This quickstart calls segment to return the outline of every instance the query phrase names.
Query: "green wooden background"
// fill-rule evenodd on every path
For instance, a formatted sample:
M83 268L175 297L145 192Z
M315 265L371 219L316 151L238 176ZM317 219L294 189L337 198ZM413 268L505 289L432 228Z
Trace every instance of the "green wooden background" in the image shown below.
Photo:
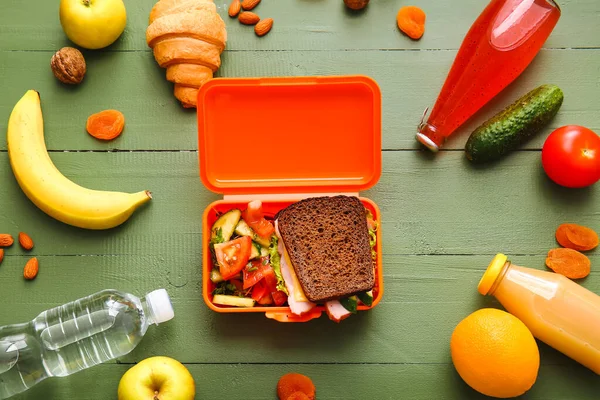
M149 356L164 355L183 361L195 377L199 399L275 399L275 384L281 375L294 370L312 376L320 399L481 399L457 376L449 357L449 339L455 324L477 308L500 305L477 294L476 284L495 252L505 252L518 264L543 269L546 252L555 245L553 233L557 225L570 220L600 229L599 187L568 191L549 182L540 165L540 149L546 135L559 125L580 124L600 132L600 3L596 0L561 0L562 20L528 70L459 132L436 157L419 149L414 140L415 127L425 107L432 105L467 29L488 2L484 0L416 0L427 13L427 31L420 41L411 41L397 30L394 17L404 0L373 0L363 13L348 12L340 0L263 0L256 13L276 20L272 33L259 40L251 29L227 17L225 0L216 2L228 28L229 39L219 76L253 76L367 74L379 81L383 97L383 173L377 186L363 194L381 207L385 295L379 306L336 325L325 317L305 324L280 324L258 315L216 315L204 305L201 295L201 223L204 206L220 197L204 188L198 177L195 112L183 110L172 95L172 87L146 47L144 33L153 0L125 0L129 25L118 43L103 51L84 51L89 70L82 86L66 87L53 78L49 65L51 54L68 43L58 21L58 0L1 0L0 9L0 134L3 138L11 109L28 88L41 92L48 148L57 167L76 182L93 188L132 191L150 189L155 199L123 226L110 231L90 232L66 226L48 217L32 205L15 182L8 161L5 140L0 140L0 231L15 234L22 230L31 234L37 244L33 252L40 260L40 274L34 282L24 282L21 273L28 256L13 245L0 268L0 325L29 321L41 311L110 287L141 295L159 287L167 288L174 302L175 320L150 330L139 347L127 356L64 379L49 379L17 399L68 399L91 400L114 398L120 377L131 365ZM489 168L472 168L461 151L471 129L522 94L542 83L557 83L566 95L561 111L544 133L504 160ZM524 399L598 399L600 378L542 343L539 380ZM87 115L108 108L118 108L128 120L124 135L111 143L98 142L84 132ZM592 253L593 274L581 284L600 293L599 255Z

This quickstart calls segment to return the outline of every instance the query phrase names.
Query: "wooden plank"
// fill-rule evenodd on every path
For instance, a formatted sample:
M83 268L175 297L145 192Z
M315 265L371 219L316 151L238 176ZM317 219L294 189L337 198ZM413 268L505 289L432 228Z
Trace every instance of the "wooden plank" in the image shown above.
M47 148L58 150L108 150L115 149L138 150L197 149L196 112L183 109L172 95L172 84L165 80L164 71L158 67L149 53L92 53L88 59L88 72L83 84L76 88L64 86L53 77L48 66L51 54L42 52L0 52L0 81L10 81L0 98L0 115L7 119L14 105L27 89L34 88L41 93L46 127ZM414 134L424 109L433 105L455 55L455 51L425 52L381 52L355 51L321 52L231 52L226 55L220 75L225 77L248 76L366 74L372 76L380 85L382 92L383 149L418 149ZM544 50L524 74L452 137L446 145L446 149L463 149L470 132L481 123L528 91L544 83L553 83L562 88L565 94L565 101L558 115L542 133L522 148L540 149L547 134L557 127L569 124L579 124L600 132L600 82L597 78L600 61L600 50ZM87 116L106 108L119 108L126 116L126 131L117 140L106 143L95 140L84 131ZM4 136L6 127L4 123L0 128L0 136ZM0 149L7 149L2 139Z
M301 324L285 324L269 320L261 313L232 315L219 314L209 310L202 299L201 272L199 250L190 247L185 251L170 251L161 255L99 256L39 256L40 272L35 281L29 282L22 279L22 267L28 258L10 250L0 269L0 285L3 289L4 298L0 319L0 326L29 321L43 311L109 288L125 291L140 296L159 288L166 288L174 302L175 318L164 325L150 327L142 342L134 352L115 361L130 363L155 354L168 354L186 363L338 363L403 364L449 364L449 339L457 323L475 310L486 307L502 308L495 299L478 295L477 285L492 256L412 256L384 255L384 297L377 307L336 324L323 315L320 319ZM573 361L541 343L542 365L575 365ZM580 284L600 294L600 274L596 269L600 256L591 256L594 272ZM544 270L544 256L510 256L513 263Z
M217 1L219 12L226 22L228 31L228 49L237 51L260 50L307 50L406 49L410 50L427 49L457 49L470 26L488 2L477 0L462 0L460 4L440 2L435 0L423 0L418 3L427 13L426 33L420 41L412 41L401 33L396 26L395 15L402 4L391 1L372 2L363 13L354 13L345 9L341 0L319 1L265 1L255 10L261 17L273 17L275 21L273 32L259 40L254 34L251 27L243 26L227 16L227 1ZM19 0L3 0L0 4L0 50L56 50L70 43L62 31L58 16L58 5L54 2L39 2L34 9L26 9ZM561 3L563 13L558 25L546 44L548 48L600 47L600 35L591 34L597 26L598 10L596 0L563 1ZM125 0L128 13L128 25L122 37L108 49L117 51L146 50L145 35L150 10L155 0Z
M195 379L197 398L231 400L245 399L250 400L271 400L276 398L276 385L281 376L289 372L297 372L310 376L316 386L316 397L321 400L364 399L393 400L403 399L420 400L442 399L447 400L464 400L489 399L468 387L459 377L452 365L366 365L362 364L348 365L296 365L284 363L278 364L221 365L217 364L186 365ZM115 396L120 379L130 365L101 365L67 378L57 378L43 382L22 395L16 396L13 400L21 400L47 398L89 400L96 400L102 397ZM566 399L595 400L600 386L596 375L579 367L563 366L542 366L537 382L527 394L519 398L525 400L562 400Z
M599 189L597 185L581 190L571 190L557 186L548 179L542 169L539 152L517 152L501 162L488 168L473 168L461 152L443 152L433 159L428 152L383 152L383 171L378 185L362 194L374 200L381 207L384 255L435 254L479 254L492 255L499 251L514 254L542 255L555 246L554 231L559 224L568 221L585 224L599 230L600 221L595 198ZM6 205L0 216L0 227L12 233L22 230L31 233L36 241L36 255L116 255L120 254L159 255L188 251L200 251L202 213L209 204L221 197L204 188L198 176L197 154L193 152L87 153L57 153L50 153L57 166L64 174L78 183L94 189L128 191L151 190L155 197L148 205L137 211L127 223L113 230L89 232L60 223L42 213L24 195L14 179L5 153L0 153L0 204Z

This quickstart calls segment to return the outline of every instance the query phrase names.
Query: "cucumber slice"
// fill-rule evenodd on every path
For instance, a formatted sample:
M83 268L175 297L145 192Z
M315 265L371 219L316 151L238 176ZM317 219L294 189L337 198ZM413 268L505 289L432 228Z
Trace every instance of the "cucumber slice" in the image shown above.
M224 280L220 273L218 269L212 269L210 275L210 279L214 284L219 283L223 281Z
M339 299L340 304L348 311L354 314L358 313L357 312L358 300L357 296L349 296L351 297L343 298Z
M260 256L262 257L266 257L270 255L269 253L269 249L264 247L260 246Z
M365 305L370 307L373 303L373 291L371 290L372 291L362 292L357 294L358 299Z
M242 219L240 219L237 224L235 228L235 233L241 236L248 236L252 237L256 234L253 231L246 222Z
M251 260L257 258L261 256L261 251L262 247L259 245L253 242L252 245L250 257Z
M213 304L232 306L239 307L253 307L256 301L251 298L241 297L226 295L215 295L213 298Z
M268 239L263 238L257 235L243 219L240 219L235 228L235 233L241 236L248 236L252 238L252 240L258 243L262 246L268 248L270 245L270 238Z
M222 243L230 240L237 225L241 218L241 211L238 209L234 209L227 212L220 216L214 224L211 230L211 243Z

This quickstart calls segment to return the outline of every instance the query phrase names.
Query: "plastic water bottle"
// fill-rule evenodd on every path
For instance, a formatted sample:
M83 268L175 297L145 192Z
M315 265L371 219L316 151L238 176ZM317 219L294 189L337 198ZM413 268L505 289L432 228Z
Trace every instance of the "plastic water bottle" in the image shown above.
M0 399L5 399L25 391L45 379L51 377L64 377L131 352L140 342L150 325L163 323L173 318L174 314L171 302L166 290L160 289L149 293L141 299L133 295L114 290L106 290L42 313L31 322L0 327Z

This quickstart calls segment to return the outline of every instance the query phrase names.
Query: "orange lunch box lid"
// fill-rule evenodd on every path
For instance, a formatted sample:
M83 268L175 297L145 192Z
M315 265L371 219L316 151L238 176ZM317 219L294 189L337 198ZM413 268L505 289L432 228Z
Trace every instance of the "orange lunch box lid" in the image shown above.
M215 78L203 85L198 94L197 108L200 174L202 182L209 190L226 195L337 192L357 192L374 186L381 176L381 92L376 82L367 76L333 76L326 77L230 78Z

